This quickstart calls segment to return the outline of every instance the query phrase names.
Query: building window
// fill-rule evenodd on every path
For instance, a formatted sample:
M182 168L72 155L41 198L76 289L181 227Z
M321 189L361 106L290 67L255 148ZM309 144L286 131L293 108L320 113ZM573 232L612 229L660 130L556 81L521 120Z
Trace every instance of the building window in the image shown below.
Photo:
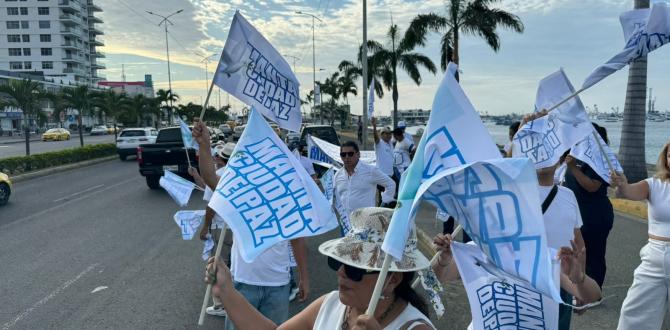
M52 54L52 49L50 48L41 48L41 55L44 56L51 56Z
M27 61L25 62L24 63L24 69L32 69L32 62Z
M19 8L17 7L7 7L7 15L11 16L18 15L19 15Z
M9 48L8 51L9 56L21 56L21 48Z
M19 70L23 69L22 62L10 62L10 69L13 70Z
M49 7L38 7L38 15L49 15Z
M20 10L20 15L28 15L28 8L26 7L21 7Z
M7 37L7 39L9 43L16 42L21 42L21 36L19 35L14 35L8 34Z
M46 61L42 62L42 69L53 69L53 62L51 61Z
M30 56L31 54L31 49L29 48L23 48L23 55L26 56Z
M24 29L28 29L29 27L29 21L21 21L21 28Z
M26 34L23 34L22 37L22 41L25 42L30 42L30 35Z
M40 42L51 42L51 35L47 34L41 34L40 37Z
M39 21L39 28L42 29L49 29L50 27L50 21Z
M7 21L6 24L6 28L9 29L19 29L20 25L19 26L19 21Z

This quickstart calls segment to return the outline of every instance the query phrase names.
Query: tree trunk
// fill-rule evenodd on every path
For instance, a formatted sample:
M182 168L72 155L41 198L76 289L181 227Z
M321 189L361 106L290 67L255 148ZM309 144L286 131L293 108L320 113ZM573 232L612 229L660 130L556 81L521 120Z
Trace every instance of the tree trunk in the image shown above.
M29 125L30 121L28 115L27 116L24 112L24 128L25 144L26 156L30 156L30 141L29 137L30 137Z
M80 146L83 147L84 145L83 135L82 118L82 112L80 111L78 115L78 120L77 118L78 124L78 129L80 142Z
M118 139L117 126L117 122L115 117L113 121L114 132L114 136L115 136L114 141L116 144L117 137Z
M646 96L647 84L647 56L629 64L629 72L625 103L624 108L624 116L619 153L619 158L623 168L630 182L635 182L647 178L647 171L645 155ZM635 0L635 9L644 8L649 8L649 0Z
M457 27L455 30L454 28L453 52L453 60L454 64L459 65L460 58L459 57L459 32ZM460 81L459 73L457 69L455 76L456 81Z
M398 122L398 102L399 94L398 96L397 77L397 73L395 65L394 64L393 71L393 90L392 94L393 104L393 125L394 129L397 128Z

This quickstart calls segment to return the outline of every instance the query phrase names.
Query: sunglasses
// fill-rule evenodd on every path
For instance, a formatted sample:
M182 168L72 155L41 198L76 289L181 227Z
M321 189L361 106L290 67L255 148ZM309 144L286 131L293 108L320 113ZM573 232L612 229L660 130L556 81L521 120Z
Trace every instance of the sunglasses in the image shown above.
M342 158L349 157L353 157L355 154L354 150L349 152L340 152L341 159Z
M379 271L373 271L362 269L345 264L331 257L328 257L328 264L331 269L335 271L339 271L340 267L344 266L345 276L349 279L356 282L360 282L363 278L364 275L375 274L379 273Z

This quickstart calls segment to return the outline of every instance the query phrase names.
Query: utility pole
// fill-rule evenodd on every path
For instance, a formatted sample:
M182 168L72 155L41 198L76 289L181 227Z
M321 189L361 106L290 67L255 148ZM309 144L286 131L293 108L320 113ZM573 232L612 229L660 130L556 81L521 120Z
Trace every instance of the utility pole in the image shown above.
M158 26L164 25L165 30L166 48L166 52L168 71L168 77L170 101L170 109L168 109L168 122L171 127L172 123L172 116L173 102L172 98L173 92L171 84L171 79L170 60L169 53L168 30L168 23L171 25L175 25L168 19L171 17L182 12L184 10L181 9L167 16L165 16L148 11L145 11L152 15L162 18L161 22L159 22Z
M313 100L312 115L313 117L314 108L316 105L316 74L315 51L315 19L322 23L322 20L312 14L300 11L296 11L296 14L305 15L312 17L312 37L313 41L312 45L313 51L313 89L315 96ZM320 115L320 119L322 125L323 123L323 113L321 110Z
M283 56L289 58L293 60L293 71L295 75L296 69L296 61L301 59L295 56L289 55L284 54Z
M362 83L363 109L362 118L363 116L362 125L363 125L362 132L362 149L366 150L367 144L367 127L368 117L367 119L368 111L368 94L367 90L368 88L367 73L368 69L367 56L367 1L363 0L363 32L362 63Z

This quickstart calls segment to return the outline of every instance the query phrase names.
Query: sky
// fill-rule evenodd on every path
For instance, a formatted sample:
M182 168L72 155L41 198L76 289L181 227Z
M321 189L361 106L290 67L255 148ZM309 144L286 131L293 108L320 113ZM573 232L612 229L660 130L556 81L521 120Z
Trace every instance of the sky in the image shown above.
M98 14L103 20L105 62L107 69L101 73L110 81L122 81L122 63L127 81L142 81L146 73L153 76L155 89L168 88L165 30L157 25L160 19L145 12L150 11L166 15L183 8L183 12L172 17L169 36L172 88L181 98L180 103L203 103L209 83L206 79L205 58L209 56L207 77L211 79L227 36L227 32L235 10L239 10L274 46L282 54L297 57L294 70L301 84L301 95L312 89L312 18L294 13L302 10L316 15L323 20L316 23L315 32L317 80L323 81L335 71L342 60L354 61L362 38L362 1L314 0L299 1L291 0L95 0L104 11ZM589 73L623 48L624 40L618 17L633 7L633 0L501 0L496 6L519 16L526 28L522 34L500 29L501 49L496 53L479 37L468 35L461 36L460 65L462 86L476 109L483 115L532 112L538 81L562 67L575 86L580 86ZM416 15L432 12L445 15L445 0L368 0L368 38L387 44L385 35L393 21L403 32ZM430 109L435 92L444 73L439 69L439 34L432 33L426 46L415 50L431 58L438 68L436 75L422 70L422 81L419 87L404 73L399 74L399 109ZM591 110L595 104L600 111L623 110L625 98L628 69L624 68L582 94L582 101ZM664 47L649 55L648 87L652 87L657 111L670 110L670 97L666 92L670 83L670 51L670 47ZM234 112L239 111L244 104L215 87L210 104L216 106L230 103ZM375 111L389 116L393 107L390 91L376 101ZM348 96L352 114L362 114L362 80L358 80L359 96ZM289 64L294 65L292 57L285 57Z

